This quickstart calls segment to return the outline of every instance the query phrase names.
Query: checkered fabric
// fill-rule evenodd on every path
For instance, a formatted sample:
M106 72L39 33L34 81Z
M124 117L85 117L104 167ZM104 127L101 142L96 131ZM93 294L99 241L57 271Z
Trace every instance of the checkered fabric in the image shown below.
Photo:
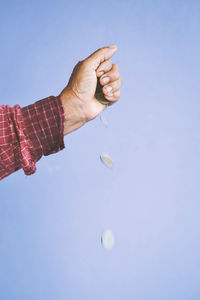
M36 162L44 155L46 156L59 151L65 148L64 141L64 110L59 96L50 96L25 107L21 108L18 104L13 107L6 105L0 106L0 180L14 172L22 168L27 176L36 172Z

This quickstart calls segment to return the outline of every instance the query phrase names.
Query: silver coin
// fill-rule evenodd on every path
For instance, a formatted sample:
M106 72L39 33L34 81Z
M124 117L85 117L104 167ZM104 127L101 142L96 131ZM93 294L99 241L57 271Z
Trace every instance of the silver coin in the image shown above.
M101 162L106 166L109 168L112 168L114 165L114 163L110 156L108 154L102 153L100 156Z
M109 229L108 229L104 231L102 235L101 240L103 246L106 250L110 250L114 247L115 241L113 232Z
M108 123L104 115L100 114L100 119L102 123L105 127L108 127Z

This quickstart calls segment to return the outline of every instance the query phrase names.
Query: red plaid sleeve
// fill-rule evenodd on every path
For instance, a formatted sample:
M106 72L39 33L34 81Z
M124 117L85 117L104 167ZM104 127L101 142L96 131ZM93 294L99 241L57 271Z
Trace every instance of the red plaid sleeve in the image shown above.
M36 162L44 155L46 156L59 151L65 148L64 141L64 110L59 97L50 96L50 97L40 100L28 106L22 108L18 105L16 105L12 108L7 105L0 106L0 180L12 173L22 168L27 176L36 172Z

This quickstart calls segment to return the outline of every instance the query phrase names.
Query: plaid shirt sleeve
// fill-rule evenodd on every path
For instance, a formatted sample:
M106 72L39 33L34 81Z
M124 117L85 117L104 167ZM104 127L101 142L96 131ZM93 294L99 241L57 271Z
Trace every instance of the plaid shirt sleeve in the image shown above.
M44 155L46 156L59 151L65 148L64 141L64 110L61 101L59 97L50 96L25 107L21 108L18 104L13 107L6 105L0 106L0 180L14 172L22 168L27 176L36 172L36 162Z

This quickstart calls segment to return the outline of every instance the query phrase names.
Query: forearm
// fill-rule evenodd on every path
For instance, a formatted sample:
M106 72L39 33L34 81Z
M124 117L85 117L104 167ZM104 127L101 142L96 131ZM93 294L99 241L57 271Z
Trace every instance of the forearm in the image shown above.
M36 162L44 155L46 156L64 149L64 142L63 138L64 126L64 110L59 97L50 96L25 107L21 108L19 105L15 105L13 108L7 105L0 106L0 179L1 179L22 168L26 175L32 175L36 170Z

